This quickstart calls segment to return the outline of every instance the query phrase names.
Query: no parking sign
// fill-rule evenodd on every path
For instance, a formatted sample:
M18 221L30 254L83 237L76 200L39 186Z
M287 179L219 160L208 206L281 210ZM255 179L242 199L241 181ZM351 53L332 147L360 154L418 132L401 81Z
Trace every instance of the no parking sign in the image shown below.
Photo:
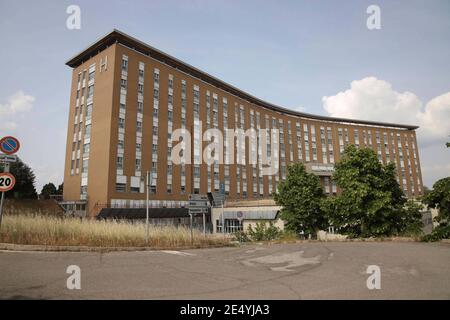
M14 154L15 153L19 150L20 146L19 140L14 137L10 136L7 136L0 139L0 151L8 155Z

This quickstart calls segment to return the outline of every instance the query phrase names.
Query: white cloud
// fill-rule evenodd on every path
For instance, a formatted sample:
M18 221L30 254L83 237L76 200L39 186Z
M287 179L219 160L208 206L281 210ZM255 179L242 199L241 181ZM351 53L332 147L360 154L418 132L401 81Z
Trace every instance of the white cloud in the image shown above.
M322 100L324 109L330 116L407 124L420 126L417 133L418 141L422 156L422 171L426 185L431 186L437 179L449 176L449 166L438 162L449 160L450 150L445 147L445 142L450 140L450 91L434 98L425 104L412 92L398 92L394 90L389 82L372 77L367 77L360 80L352 81L349 89L332 96L324 96Z
M422 102L414 93L408 92L401 93L394 90L391 84L383 80L380 80L374 77L367 77L363 79L352 81L349 89L332 96L324 96L322 99L324 109L332 116L388 122L393 122L403 124L419 125L418 138L422 146L442 143L450 134L450 92L446 93L431 100L424 106Z
M14 119L20 114L28 112L33 108L33 104L36 98L30 95L26 95L23 91L19 90L9 98L6 104L0 104L0 133L4 134L10 132L14 131L18 126Z
M26 112L31 110L33 106L35 99L32 95L27 95L22 91L20 90L11 96L6 104L0 104L0 115L13 115L17 113Z

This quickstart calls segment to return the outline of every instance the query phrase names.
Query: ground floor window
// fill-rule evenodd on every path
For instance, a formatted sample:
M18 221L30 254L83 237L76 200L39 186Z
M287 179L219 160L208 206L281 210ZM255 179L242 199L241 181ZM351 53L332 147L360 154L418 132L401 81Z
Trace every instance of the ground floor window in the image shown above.
M244 230L243 229L242 223L237 219L225 219L225 233L234 233L240 231ZM223 220L219 219L217 220L216 221L216 231L217 233L221 233L223 232L223 228L222 221Z

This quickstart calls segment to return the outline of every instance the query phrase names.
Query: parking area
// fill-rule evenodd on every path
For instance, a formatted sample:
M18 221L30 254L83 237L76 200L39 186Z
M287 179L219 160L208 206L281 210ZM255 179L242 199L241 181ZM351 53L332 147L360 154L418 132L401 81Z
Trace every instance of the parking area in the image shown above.
M336 299L450 299L450 245L406 242L318 242L314 243L263 245L253 244L239 247L172 251L113 252L109 253L83 252L20 252L0 251L0 298L5 299ZM66 272L69 265L79 266L81 289L69 290L66 283L69 276ZM369 266L379 266L381 289L368 290L367 279L372 275L367 273Z

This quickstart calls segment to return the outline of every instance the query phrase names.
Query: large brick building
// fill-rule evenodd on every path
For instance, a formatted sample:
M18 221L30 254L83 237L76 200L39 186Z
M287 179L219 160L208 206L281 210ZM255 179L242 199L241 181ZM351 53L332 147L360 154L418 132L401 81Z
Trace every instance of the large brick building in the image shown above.
M146 197L146 171L152 172L150 201L153 207L184 207L190 193L225 192L228 199L244 199L267 198L275 191L277 182L284 179L289 163L304 162L308 169L319 175L327 193L336 193L336 187L330 179L334 164L348 144L373 148L382 163L391 161L396 164L399 183L408 197L420 195L423 190L416 134L417 126L327 117L302 113L286 109L261 100L119 31L114 30L68 61L67 65L73 67L64 180L64 199L66 203L76 203L90 215L95 215L103 206L131 207L144 206ZM264 175L261 169L261 143L254 144L246 141L246 162L250 156L256 156L256 163L230 164L217 162L210 165L195 161L202 155L201 132L209 128L256 129L275 128L279 130L277 152L278 170L274 175ZM192 164L174 164L170 154L178 141L172 141L172 133L179 128L192 129ZM269 142L267 153L272 150Z

